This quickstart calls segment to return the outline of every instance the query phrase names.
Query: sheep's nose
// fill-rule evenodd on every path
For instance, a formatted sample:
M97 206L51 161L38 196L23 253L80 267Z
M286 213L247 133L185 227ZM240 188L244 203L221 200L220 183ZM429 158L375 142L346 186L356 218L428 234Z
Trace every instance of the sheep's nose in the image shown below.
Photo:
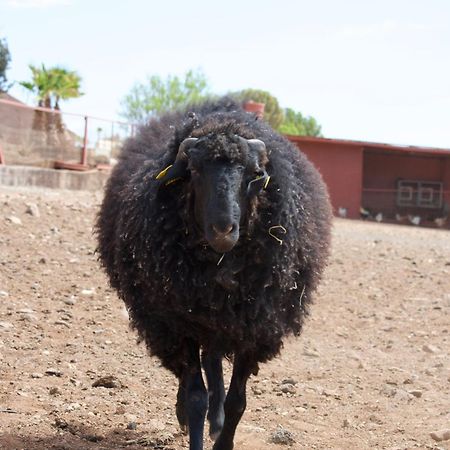
M224 224L212 224L212 229L216 235L221 236L226 236L233 232L235 230L236 226L235 224L231 223L226 223Z

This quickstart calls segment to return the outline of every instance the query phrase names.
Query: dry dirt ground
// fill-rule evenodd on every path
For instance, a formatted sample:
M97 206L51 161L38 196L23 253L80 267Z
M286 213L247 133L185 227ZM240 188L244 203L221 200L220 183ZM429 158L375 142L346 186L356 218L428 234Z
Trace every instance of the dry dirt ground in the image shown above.
M263 366L258 377L250 379L248 408L239 427L235 446L237 450L280 449L450 449L450 440L437 441L429 434L450 428L450 232L446 231L341 220L335 220L333 254L310 318L300 339L287 341L281 357ZM0 188L0 449L157 449L188 449L187 440L178 430L174 410L176 381L136 343L121 304L109 287L96 259L92 225L101 197L100 193L12 189ZM105 376L113 376L109 387L92 387L95 382Z

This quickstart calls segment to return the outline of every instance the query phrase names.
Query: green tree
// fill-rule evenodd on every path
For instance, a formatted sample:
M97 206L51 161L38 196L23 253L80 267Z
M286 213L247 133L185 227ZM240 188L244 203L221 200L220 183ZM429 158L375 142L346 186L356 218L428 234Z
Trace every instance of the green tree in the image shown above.
M31 71L31 81L27 81L19 82L22 86L36 95L38 102L38 106L60 111L60 101L82 96L84 94L80 90L81 78L76 71L71 71L61 67L57 66L48 69L42 64L40 67L32 65L28 65ZM64 135L64 127L61 114L50 114L39 111L35 111L33 125L33 129L47 132L47 143L52 144L62 140ZM48 133L52 131L56 133Z
M170 110L178 109L188 104L197 103L209 97L210 96L208 82L206 76L200 71L189 70L185 75L184 79L174 75L170 75L164 79L157 75L149 76L145 83L136 83L124 98L121 103L122 108L121 115L131 122L143 122L151 116L160 114Z
M6 39L0 39L0 92L6 92L10 87L7 83L6 71L8 70L8 67L11 60L9 49L7 44Z
M284 119L280 126L277 128L280 133L291 135L296 135L313 136L318 137L322 136L321 131L321 126L317 123L316 119L310 116L303 116L301 112L297 112L290 108L286 108L284 111Z
M278 129L283 120L283 111L278 102L277 98L272 95L268 92L263 90L253 89L247 89L230 94L235 98L239 101L243 103L248 101L252 101L266 104L265 105L264 114L264 119L270 124L273 129Z
M29 65L32 74L31 81L24 81L19 83L24 87L35 94L36 94L38 102L38 106L42 106L54 109L59 110L59 104L60 100L66 100L70 98L76 98L84 95L80 90L81 78L75 71L71 71L57 66L47 69L42 63L41 67Z

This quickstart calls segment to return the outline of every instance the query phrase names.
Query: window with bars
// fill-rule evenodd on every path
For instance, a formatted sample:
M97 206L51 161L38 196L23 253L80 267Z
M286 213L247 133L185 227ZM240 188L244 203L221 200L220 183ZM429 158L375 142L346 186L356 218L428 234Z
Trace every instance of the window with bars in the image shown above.
M397 206L428 208L441 208L443 199L443 183L439 182L435 182L412 180L399 180L397 187Z

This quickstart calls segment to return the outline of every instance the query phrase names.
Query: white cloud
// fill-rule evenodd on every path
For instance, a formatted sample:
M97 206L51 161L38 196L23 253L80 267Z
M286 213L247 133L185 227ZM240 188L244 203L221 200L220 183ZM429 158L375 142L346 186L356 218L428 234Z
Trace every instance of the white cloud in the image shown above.
M28 8L26 9L35 8L45 8L55 6L66 6L71 4L71 0L7 0L6 5L15 8Z

